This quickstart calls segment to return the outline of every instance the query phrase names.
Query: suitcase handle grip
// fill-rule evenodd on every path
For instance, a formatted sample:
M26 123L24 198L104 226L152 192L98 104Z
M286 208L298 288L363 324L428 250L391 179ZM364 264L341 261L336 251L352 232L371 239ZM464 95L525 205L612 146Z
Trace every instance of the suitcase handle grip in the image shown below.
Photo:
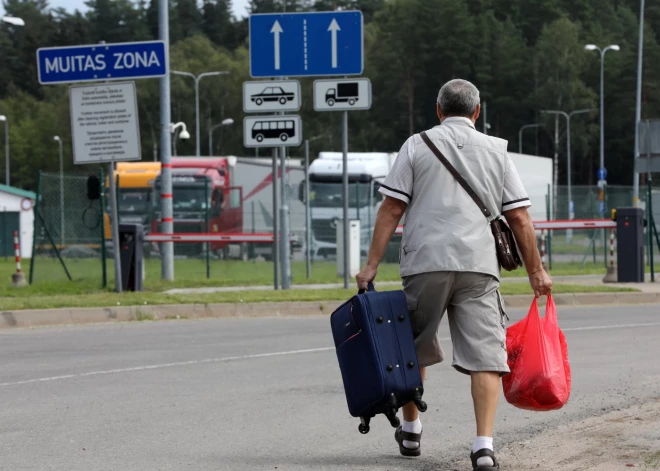
M373 282L370 282L369 281L367 290L361 289L358 290L358 294L362 294L366 291L375 291L375 288Z

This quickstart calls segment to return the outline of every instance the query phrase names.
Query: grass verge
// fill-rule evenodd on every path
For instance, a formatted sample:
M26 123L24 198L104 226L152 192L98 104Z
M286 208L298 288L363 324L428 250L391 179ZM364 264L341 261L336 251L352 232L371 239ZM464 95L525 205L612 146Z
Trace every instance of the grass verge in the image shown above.
M263 302L329 301L344 301L357 292L353 289L346 290L342 289L294 290L287 291L250 291L198 294L167 295L157 292L127 293L118 294L107 292L74 295L68 294L59 294L23 297L10 297L0 298L0 310L13 310L67 308L76 307L80 308L99 307L180 304L248 303ZM626 288L556 284L553 290L554 294L571 293L620 292L631 292L637 290ZM502 283L501 289L502 295L530 295L530 302L532 293L528 283ZM397 289L396 286L379 288L380 290ZM140 320L148 320L146 316Z
M74 281L68 280L62 267L56 259L38 257L35 261L35 271L34 282L31 286L21 289L13 289L10 285L11 275L15 270L14 262L8 259L0 258L0 298L7 297L31 298L37 296L74 295L110 293L114 284L112 273L112 260L108 260L108 288L102 289L101 260L79 259L67 259L67 266ZM143 289L148 292L157 292L175 288L273 285L273 265L267 262L211 261L210 277L206 278L206 265L204 260L195 259L175 260L175 282L165 282L160 279L160 260L151 259L146 261L146 277ZM342 278L336 276L336 266L334 262L315 262L312 266L311 277L307 280L305 262L292 262L293 284L317 284L342 283ZM551 276L592 275L604 275L606 271L602 264L587 263L584 267L579 263L554 263L551 272ZM382 264L379 270L378 281L399 281L399 264ZM512 272L502 272L502 278L527 277L523 269ZM29 261L24 261L24 266L29 267Z

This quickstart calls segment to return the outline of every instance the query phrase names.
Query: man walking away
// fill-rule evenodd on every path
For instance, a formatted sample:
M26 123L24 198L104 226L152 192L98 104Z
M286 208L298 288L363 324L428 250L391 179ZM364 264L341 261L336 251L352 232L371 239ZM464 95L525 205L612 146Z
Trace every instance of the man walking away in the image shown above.
M403 215L407 210L400 257L400 271L411 317L417 352L423 379L426 367L442 362L445 356L439 340L439 324L447 311L453 347L453 367L458 371L471 376L471 386L477 430L471 456L474 471L488 471L500 469L493 450L493 431L502 375L508 374L504 306L499 290L500 267L497 259L494 238L484 214L424 142L419 134L410 137L402 147L389 174L379 190L386 197L378 213L367 263L357 277L358 288L365 289L375 278L387 245ZM427 131L428 136L480 197L492 214L503 214L514 233L535 297L551 294L552 282L541 263L532 222L527 210L531 202L507 153L507 141L479 133L474 125L480 114L479 90L468 81L456 79L446 83L440 90L436 107L441 124ZM403 407L403 424L394 433L402 455L419 457L422 429L416 406L411 403Z

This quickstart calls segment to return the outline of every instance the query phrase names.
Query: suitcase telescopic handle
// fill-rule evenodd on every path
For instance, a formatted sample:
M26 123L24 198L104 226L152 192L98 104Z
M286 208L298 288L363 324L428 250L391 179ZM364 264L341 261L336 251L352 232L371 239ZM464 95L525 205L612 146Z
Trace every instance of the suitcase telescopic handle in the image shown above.
M358 290L358 294L362 294L366 291L375 291L375 288L373 282L370 282L369 281L367 290L361 289Z

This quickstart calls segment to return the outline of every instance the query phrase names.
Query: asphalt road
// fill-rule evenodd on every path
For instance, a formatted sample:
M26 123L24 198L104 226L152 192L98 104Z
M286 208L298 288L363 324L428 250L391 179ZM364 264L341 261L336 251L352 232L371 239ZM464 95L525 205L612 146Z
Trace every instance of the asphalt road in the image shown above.
M430 370L425 396L430 408L424 415L423 457L413 460L400 457L390 424L382 417L373 420L370 434L362 436L357 430L358 421L348 414L327 317L254 319L149 322L7 331L0 333L0 470L103 470L384 470L450 470L469 453L474 431L468 378L455 372L447 363ZM530 412L513 408L502 399L498 413L496 444L523 442L542 430L660 396L660 305L635 307L560 308L560 324L567 336L573 372L572 399L563 410L548 413ZM522 317L526 312L509 311L512 322ZM448 339L445 350L452 351Z

